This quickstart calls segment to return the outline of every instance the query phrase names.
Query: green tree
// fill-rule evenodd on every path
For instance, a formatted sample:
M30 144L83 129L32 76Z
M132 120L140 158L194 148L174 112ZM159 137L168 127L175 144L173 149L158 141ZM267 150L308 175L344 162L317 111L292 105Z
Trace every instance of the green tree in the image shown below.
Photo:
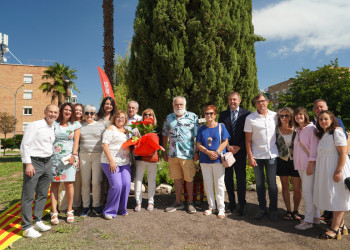
M118 110L122 110L126 111L127 109L127 104L131 99L127 97L129 96L128 87L126 83L127 73L127 68L129 61L129 53L127 52L123 58L121 55L117 55L115 61L114 66L114 70L115 74L116 84L114 87L114 92L116 103Z
M4 142L6 141L6 135L9 133L14 132L16 123L17 122L14 116L9 114L5 112L0 112L0 132L4 134L5 137ZM5 154L5 145L3 145L4 149L4 156Z
M252 108L251 98L258 92L257 83L254 42L263 40L262 37L254 35L252 20L252 0L153 0L140 0L137 9L134 24L134 33L131 48L128 79L127 81L131 97L139 102L142 108L153 107L161 121L172 111L172 98L178 95L186 96L188 109L202 115L204 105L215 104L219 111L227 108L227 96L232 91L240 91L242 98L242 106L248 109Z
M71 96L71 90L72 88L78 92L79 92L73 80L77 79L76 73L77 71L76 69L72 69L68 66L55 62L54 65L49 66L44 72L42 79L46 81L39 87L43 92L47 94L51 94L51 100L52 104L58 98L58 107L64 102L66 98Z
M113 74L114 62L114 51L115 53L114 44L114 29L113 31L114 23L114 9L113 0L103 0L103 14L104 36L104 43L103 47L104 55L104 70L113 87L114 84L115 86L115 82L113 78L114 72Z
M335 59L335 61L331 61L330 64L319 67L314 71L304 68L299 72L295 72L298 74L293 78L291 78L292 82L288 93L279 97L279 108L287 106L294 108L301 106L305 107L308 111L310 116L314 118L313 109L313 102L317 99L324 99L327 103L329 110L333 112L336 116L341 118L347 128L350 128L350 112L349 108L350 104L350 73L349 68L343 68L338 66L338 59Z

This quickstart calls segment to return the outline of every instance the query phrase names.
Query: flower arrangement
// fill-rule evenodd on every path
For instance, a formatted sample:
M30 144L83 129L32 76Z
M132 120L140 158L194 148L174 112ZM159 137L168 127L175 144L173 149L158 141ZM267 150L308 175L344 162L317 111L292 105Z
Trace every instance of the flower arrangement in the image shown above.
M132 134L133 134L132 138L125 142L122 146L124 148L134 145L135 149L134 151L135 155L144 156L148 156L154 154L154 152L160 149L164 151L164 148L159 145L159 139L157 135L155 130L156 126L152 124L154 119L150 118L143 121L139 121L133 122L129 125L132 129Z

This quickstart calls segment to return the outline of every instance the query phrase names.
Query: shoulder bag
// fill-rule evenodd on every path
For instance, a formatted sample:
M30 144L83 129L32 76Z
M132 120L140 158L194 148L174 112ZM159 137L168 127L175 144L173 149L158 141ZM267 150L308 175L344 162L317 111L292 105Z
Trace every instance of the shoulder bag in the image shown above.
M235 162L236 161L232 153L233 152L228 152L224 154L221 151L221 159L223 167L226 168L231 167ZM220 146L221 144L221 129L222 123L219 123L219 128L220 142Z

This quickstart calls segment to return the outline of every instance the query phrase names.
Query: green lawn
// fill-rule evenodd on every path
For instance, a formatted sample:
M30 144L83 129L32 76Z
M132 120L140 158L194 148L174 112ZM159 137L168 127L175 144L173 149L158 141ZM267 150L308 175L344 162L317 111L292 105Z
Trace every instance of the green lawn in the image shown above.
M22 186L23 173L23 169L20 156L2 156L0 159L0 212L1 212L20 200L21 196Z

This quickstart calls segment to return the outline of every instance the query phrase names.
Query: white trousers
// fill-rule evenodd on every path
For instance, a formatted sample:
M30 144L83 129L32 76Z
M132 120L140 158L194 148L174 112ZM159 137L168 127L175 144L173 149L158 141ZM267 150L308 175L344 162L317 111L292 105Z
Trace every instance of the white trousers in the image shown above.
M302 183L302 193L304 201L305 207L305 216L304 221L309 223L313 223L313 219L315 218L319 218L320 216L320 210L313 204L313 200L314 180L314 172L313 174L309 176L306 174L306 170L298 170Z
M224 198L225 190L224 192L225 186L224 180L225 174L225 169L222 165L221 163L215 163L211 164L205 163L201 163L200 165L201 167L204 184L205 189L207 197L209 208L210 209L216 209L215 199L216 197L217 208L219 212L224 212L225 210ZM213 181L214 179L215 193L215 197L214 199L214 194Z
M101 189L102 174L101 161L101 153L79 153L80 161L80 168L82 183L82 195L83 207L86 208L90 207L90 187L92 183L92 207L100 207Z
M75 181L73 182L74 190L73 204L73 208L79 208L81 205L81 176L80 171L76 171ZM67 210L67 200L65 194L65 189L64 182L61 182L59 186L58 202L59 206L59 210L62 211Z
M135 196L136 204L141 204L142 202L142 182L145 170L147 168L148 190L148 203L150 203L154 204L154 198L156 186L157 166L157 162L147 162L139 160L136 160L136 166L135 187Z

